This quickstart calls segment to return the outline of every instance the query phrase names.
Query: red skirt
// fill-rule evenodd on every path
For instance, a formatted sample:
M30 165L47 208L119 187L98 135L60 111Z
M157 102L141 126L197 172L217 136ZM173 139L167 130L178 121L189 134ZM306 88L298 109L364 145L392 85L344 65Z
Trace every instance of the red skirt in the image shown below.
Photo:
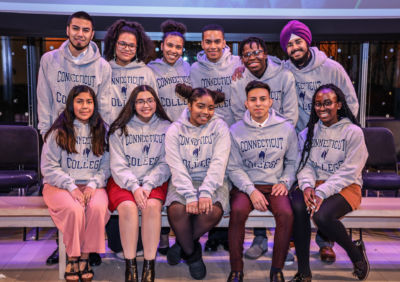
M117 209L119 204L125 201L132 201L136 203L132 192L126 189L119 187L115 182L112 177L110 177L106 188L108 196L109 201L108 205L108 209L112 212ZM150 193L149 198L160 199L164 204L166 197L168 185L168 181L160 186L152 189Z

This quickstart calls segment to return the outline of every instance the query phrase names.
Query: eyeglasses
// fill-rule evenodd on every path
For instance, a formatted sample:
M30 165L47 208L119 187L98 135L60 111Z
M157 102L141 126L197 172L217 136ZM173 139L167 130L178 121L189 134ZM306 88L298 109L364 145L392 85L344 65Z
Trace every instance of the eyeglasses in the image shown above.
M127 49L134 51L132 50L136 50L137 46L134 44L133 43L129 44L123 41L117 41L117 45L121 48L119 49L124 49L129 48Z
M314 106L316 107L314 108L322 108L323 105L324 108L329 107L335 103L336 103L338 102L333 102L330 100L326 100L328 101L324 101L323 103L316 102Z
M137 99L135 103L136 105L140 106L144 106L146 103L150 105L151 104L155 103L155 102L154 98L149 98L145 100L143 99Z
M247 59L251 57L253 54L256 58L257 57L265 52L262 50L255 50L255 51L244 53L243 52L242 57Z

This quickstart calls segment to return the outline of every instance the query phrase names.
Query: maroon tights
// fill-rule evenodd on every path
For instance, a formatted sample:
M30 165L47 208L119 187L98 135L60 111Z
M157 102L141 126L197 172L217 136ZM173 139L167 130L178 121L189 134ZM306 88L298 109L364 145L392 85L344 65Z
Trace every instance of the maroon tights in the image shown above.
M209 214L198 214L200 215L188 214L186 211L186 206L182 204L177 202L173 202L167 209L169 223L175 234L177 239L185 254L189 255L193 253L195 247L194 242L216 225L217 225L223 215L223 211L221 206L219 202L214 204L212 210Z

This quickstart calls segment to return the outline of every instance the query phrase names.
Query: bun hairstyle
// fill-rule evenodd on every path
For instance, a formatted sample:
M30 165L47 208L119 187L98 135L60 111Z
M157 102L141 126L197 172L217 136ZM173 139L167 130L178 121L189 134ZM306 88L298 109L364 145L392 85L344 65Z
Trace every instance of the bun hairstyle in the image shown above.
M120 19L113 23L108 29L104 40L105 44L104 56L107 61L111 61L115 56L115 47L119 37L123 33L129 33L133 34L136 38L137 43L136 54L133 60L137 59L139 62L142 61L146 64L156 57L155 54L155 47L153 41L148 37L143 28L141 24L137 22L133 22Z
M215 104L219 104L225 100L225 94L221 92L217 91L215 91L205 88L192 88L191 86L184 84L177 84L175 90L176 92L186 99L187 99L189 104L191 104L201 97L207 95L211 96L211 97Z
M186 26L183 23L177 22L173 20L165 20L161 25L161 31L163 32L163 36L162 41L164 41L167 36L170 35L175 35L180 36L185 42L184 35L187 30Z

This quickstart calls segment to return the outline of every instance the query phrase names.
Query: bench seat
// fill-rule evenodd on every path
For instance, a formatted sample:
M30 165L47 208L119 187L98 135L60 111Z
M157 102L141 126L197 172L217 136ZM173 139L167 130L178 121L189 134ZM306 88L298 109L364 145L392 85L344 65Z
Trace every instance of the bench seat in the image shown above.
M0 227L55 227L42 197L7 197L0 197ZM394 228L400 228L400 198L375 198L371 197L362 199L362 203L359 209L348 214L341 220L346 228ZM246 223L246 227L275 227L275 222L271 212L262 212L254 210L250 215ZM63 280L63 275L65 271L66 257L62 234L63 233L59 232L59 278ZM228 227L229 221L229 216L224 216L217 227ZM165 227L169 226L167 216L164 211L162 214L162 226Z

